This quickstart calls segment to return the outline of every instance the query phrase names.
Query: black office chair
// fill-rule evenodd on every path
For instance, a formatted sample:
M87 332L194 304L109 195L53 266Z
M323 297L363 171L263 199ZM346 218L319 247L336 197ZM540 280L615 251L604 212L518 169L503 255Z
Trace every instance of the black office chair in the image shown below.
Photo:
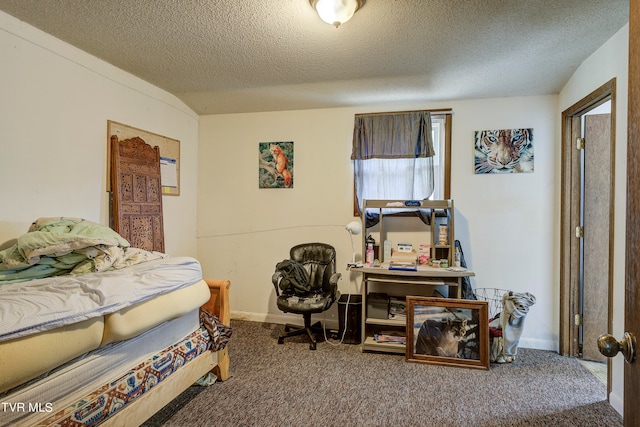
M272 277L272 281L276 291L278 307L281 311L302 314L304 319L304 327L289 324L285 325L285 334L278 338L278 343L283 344L285 338L293 336L306 334L311 342L309 348L315 351L317 343L315 333L323 332L319 321L311 326L311 313L320 313L329 309L338 298L337 286L342 274L336 272L336 253L333 246L322 243L307 243L298 245L290 249L290 258L281 262L276 265L276 270Z

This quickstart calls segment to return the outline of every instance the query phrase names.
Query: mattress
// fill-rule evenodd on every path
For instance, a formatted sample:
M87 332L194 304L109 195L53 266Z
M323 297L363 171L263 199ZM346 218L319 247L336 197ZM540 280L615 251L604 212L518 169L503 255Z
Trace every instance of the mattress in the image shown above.
M203 305L209 300L210 294L208 286L203 279L194 284L169 293L160 295L114 313L104 315L104 331L101 345L129 339L165 321L179 317Z
M104 323L103 317L98 317L57 329L8 341L0 342L0 389L0 393L15 387L91 350L98 348L103 337Z
M87 396L99 389L106 390L110 384L117 380L135 367L150 359L160 351L178 342L199 329L199 310L193 310L186 315L163 323L132 339L109 344L82 356L54 370L45 377L0 396L6 410L0 407L0 427L6 427L20 425L33 425L38 421L78 404L76 400L79 395ZM23 404L25 410L10 410L10 405L19 409L19 404Z
M159 295L192 285L203 279L199 261L189 257L171 257L141 263L119 270L73 275L66 275L33 280L26 282L3 284L0 288L0 342L48 330L113 313Z
M168 320L174 319L199 308L209 299L208 285L203 279L191 285L166 294L162 294L129 307L118 312L55 329L21 337L12 340L0 342L0 371L4 373L0 378L0 393L32 379L80 355L107 344L132 338Z

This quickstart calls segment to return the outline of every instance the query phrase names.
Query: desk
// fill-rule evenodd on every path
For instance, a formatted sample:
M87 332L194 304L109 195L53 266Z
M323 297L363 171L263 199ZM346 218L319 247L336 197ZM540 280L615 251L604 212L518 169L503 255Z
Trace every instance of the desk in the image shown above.
M389 270L384 264L380 267L365 267L351 270L361 272L363 276L362 281L362 351L379 351L397 353L405 353L405 345L389 343L377 343L373 337L374 332L382 330L394 330L406 332L406 320L388 319L381 319L368 316L368 299L371 283L378 283L392 291L398 285L423 286L447 286L449 290L448 295L460 299L462 294L462 278L476 276L473 272L467 270L455 271L443 268L436 268L419 265L417 271ZM393 296L397 296L397 292L389 292ZM405 293L401 296L412 295L409 293Z

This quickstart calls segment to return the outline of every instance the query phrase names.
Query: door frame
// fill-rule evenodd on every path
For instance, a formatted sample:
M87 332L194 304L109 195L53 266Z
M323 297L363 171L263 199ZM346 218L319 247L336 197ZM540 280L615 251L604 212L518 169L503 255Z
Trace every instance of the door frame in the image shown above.
M640 247L640 105L640 0L631 0L629 18L629 53L628 92L627 155L627 178L626 217L625 226L626 230L625 251L625 331L632 333L637 337L640 332L640 263L638 255ZM624 426L637 426L640 422L640 409L637 404L637 399L640 392L640 360L636 359L634 363L624 363Z
M576 139L582 136L582 115L609 100L611 101L610 169L612 173L611 179L610 214L610 230L613 230L615 185L614 177L615 163L616 84L614 77L584 98L562 112L562 147L560 245L560 321L559 346L560 354L575 357L579 357L579 327L574 320L576 315L580 313L580 291L579 284L580 242L575 236L576 227L580 225L580 154L576 147ZM613 268L610 268L607 282L609 298L607 330L602 333L611 333L612 328L613 292ZM609 265L613 267L614 235L611 231L609 239ZM608 374L608 393L611 386L611 373L609 365Z

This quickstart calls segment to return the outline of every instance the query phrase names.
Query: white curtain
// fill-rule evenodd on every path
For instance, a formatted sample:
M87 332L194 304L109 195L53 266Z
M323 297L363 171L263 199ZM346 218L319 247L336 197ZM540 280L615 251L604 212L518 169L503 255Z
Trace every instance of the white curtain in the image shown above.
M423 158L395 159L382 159L374 158L356 162L356 176L361 178L363 184L358 198L361 206L361 201L367 199L384 199L415 200L426 199L432 194L434 186L433 173L433 157L421 157Z

